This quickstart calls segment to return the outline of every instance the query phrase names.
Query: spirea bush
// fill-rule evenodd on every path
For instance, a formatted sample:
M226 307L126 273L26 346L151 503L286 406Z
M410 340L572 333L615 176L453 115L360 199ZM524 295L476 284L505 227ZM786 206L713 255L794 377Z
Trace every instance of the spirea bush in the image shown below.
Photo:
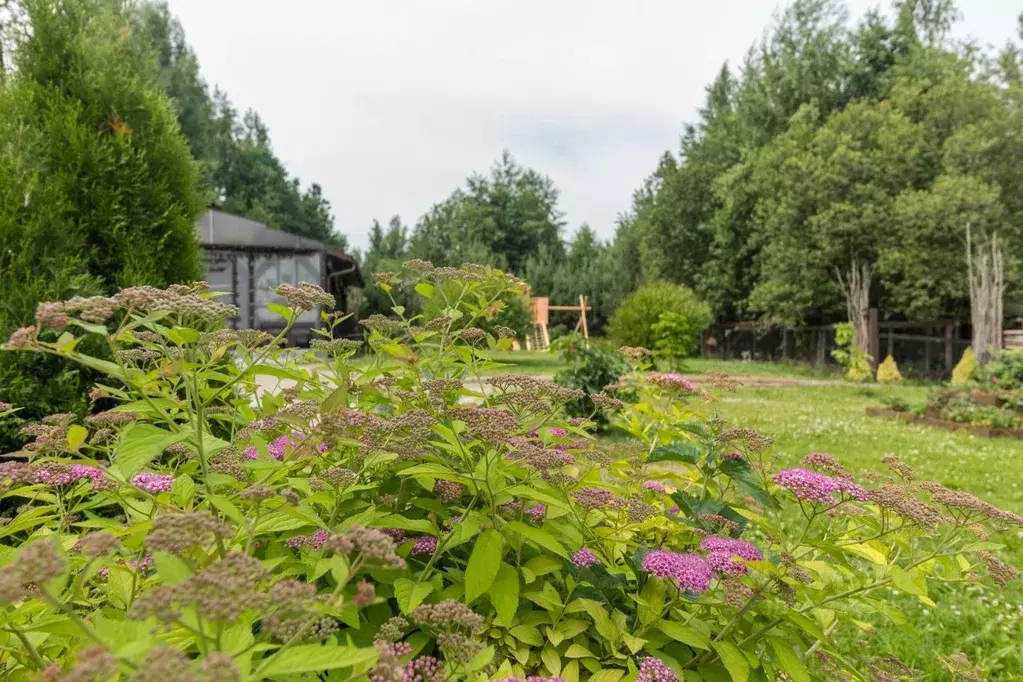
M836 649L836 629L861 626L868 615L899 617L886 594L892 586L933 607L928 590L936 583L1013 580L1017 571L997 557L996 532L1020 527L1023 519L960 491L921 481L897 457L886 458L887 472L859 480L827 454L810 454L802 467L776 471L769 438L706 416L711 396L678 374L647 373L642 365L620 381L637 395L631 406L599 393L595 400L633 440L604 445L590 437L590 418L567 418L562 407L582 393L538 378L486 374L489 352L513 343L479 329L492 301L523 284L495 270L471 266L442 270L418 261L397 274L426 299L457 284L440 317L424 320L395 305L392 316L367 319L369 363L351 363L359 343L330 337L334 317L304 359L279 347L296 316L329 298L314 285L282 286L284 329L278 337L222 327L234 312L202 286L126 289L112 296L40 305L35 325L13 333L6 350L67 358L106 376L89 396L97 408L84 420L58 413L24 429L31 442L0 462L0 678L14 680L234 681L316 679L334 681L540 680L593 681L896 679L906 668L882 650L847 656ZM80 342L92 336L109 345L111 361L84 354ZM287 382L271 392L265 380Z

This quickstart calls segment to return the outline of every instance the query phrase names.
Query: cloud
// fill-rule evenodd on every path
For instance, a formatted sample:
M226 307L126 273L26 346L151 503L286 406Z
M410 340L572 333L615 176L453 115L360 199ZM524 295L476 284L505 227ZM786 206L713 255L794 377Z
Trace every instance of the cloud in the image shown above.
M371 221L398 213L409 224L456 188L473 171L485 171L506 147L523 163L552 177L561 190L570 232L585 221L604 237L612 236L616 214L628 210L632 195L666 149L676 150L683 123L694 119L707 85L725 60L735 65L770 23L778 5L761 0L678 1L674 0L303 0L283 4L275 0L170 0L171 11L180 18L207 80L225 90L238 109L256 108L269 126L276 153L304 183L318 182L333 205L337 227L357 246L364 246ZM966 25L984 41L1002 43L1013 30L1017 9L1007 0L970 0ZM854 17L877 2L858 0L850 4Z

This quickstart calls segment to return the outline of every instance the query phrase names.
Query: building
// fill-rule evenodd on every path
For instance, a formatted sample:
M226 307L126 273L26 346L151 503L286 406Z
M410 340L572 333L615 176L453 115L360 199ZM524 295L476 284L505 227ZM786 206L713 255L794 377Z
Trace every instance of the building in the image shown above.
M240 315L228 324L236 328L260 329L275 334L285 327L282 318L269 310L268 304L283 302L272 291L281 283L296 284L303 281L318 284L334 296L337 302L336 310L351 313L336 333L347 336L357 335L358 331L354 297L350 289L363 287L364 283L358 264L354 257L334 247L213 208L206 211L198 221L197 232L204 254L207 281L213 290L228 293L227 299L240 309ZM319 309L303 313L289 334L289 343L304 345L311 339L313 329L321 326Z

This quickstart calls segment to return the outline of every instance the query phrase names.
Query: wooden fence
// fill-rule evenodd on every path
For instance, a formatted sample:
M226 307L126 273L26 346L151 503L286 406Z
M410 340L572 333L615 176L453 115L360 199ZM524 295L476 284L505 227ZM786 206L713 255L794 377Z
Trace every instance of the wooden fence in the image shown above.
M868 319L868 352L878 362L892 354L904 374L922 376L948 376L970 342L970 324L952 320L922 321L880 321L879 310L871 308ZM834 324L785 328L775 327L762 322L736 322L717 325L702 334L701 354L705 357L769 361L790 361L821 365L833 362L831 352L834 348ZM1017 338L1023 346L1023 329Z

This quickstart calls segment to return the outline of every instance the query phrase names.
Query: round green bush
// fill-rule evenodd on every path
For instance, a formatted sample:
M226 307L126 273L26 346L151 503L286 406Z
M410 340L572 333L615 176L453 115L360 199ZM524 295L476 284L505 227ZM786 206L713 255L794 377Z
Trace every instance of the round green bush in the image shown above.
M693 291L683 285L660 281L642 286L624 299L612 315L609 330L610 336L621 345L655 348L660 335L654 326L661 322L662 315L670 314L674 317L680 316L686 320L689 333L694 334L697 340L700 332L710 324L713 318L709 306L698 298Z

